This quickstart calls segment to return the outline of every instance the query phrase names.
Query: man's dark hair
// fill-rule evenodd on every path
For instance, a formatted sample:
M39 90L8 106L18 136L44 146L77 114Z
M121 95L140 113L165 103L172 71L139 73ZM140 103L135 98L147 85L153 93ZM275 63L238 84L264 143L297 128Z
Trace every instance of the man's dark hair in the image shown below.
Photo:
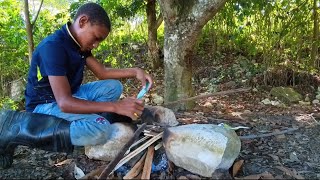
M103 25L108 28L109 31L111 31L111 23L108 15L106 11L99 5L95 3L87 3L81 6L80 6L74 18L75 21L79 16L84 14L88 16L89 17L89 21L93 24L99 25Z

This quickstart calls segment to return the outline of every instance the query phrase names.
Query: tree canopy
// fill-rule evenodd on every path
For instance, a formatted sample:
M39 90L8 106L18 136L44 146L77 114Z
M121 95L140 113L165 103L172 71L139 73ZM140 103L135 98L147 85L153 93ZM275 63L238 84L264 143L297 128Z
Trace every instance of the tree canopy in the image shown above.
M196 58L200 56L206 60L202 63L212 63L225 60L231 55L242 58L237 58L245 68L245 77L251 79L260 74L264 74L272 69L279 67L286 67L298 72L304 72L315 74L319 73L319 31L318 20L319 2L302 0L271 0L267 1L241 0L229 0L218 12L202 29L194 51ZM94 52L99 59L107 65L115 67L132 67L137 59L137 45L147 49L148 27L146 12L147 1L139 0L131 1L97 0L107 11L111 18L113 29L107 40L102 43L98 49ZM23 2L16 0L2 0L0 12L0 60L0 94L5 100L9 95L10 83L15 80L25 78L28 70L28 47L25 23L23 12ZM77 8L86 1L82 0L76 1L67 0L57 1L51 0L44 3L32 32L35 46L45 37L69 21ZM157 31L157 38L159 49L163 52L165 28L162 24ZM40 0L29 0L31 18L35 16ZM147 51L140 51L145 54L139 57L143 62L147 60ZM235 75L227 72L218 78L217 82L228 76ZM160 15L161 11L157 3L156 10L156 15ZM150 71L155 71L150 67L145 67ZM192 62L200 62L195 59L191 59Z

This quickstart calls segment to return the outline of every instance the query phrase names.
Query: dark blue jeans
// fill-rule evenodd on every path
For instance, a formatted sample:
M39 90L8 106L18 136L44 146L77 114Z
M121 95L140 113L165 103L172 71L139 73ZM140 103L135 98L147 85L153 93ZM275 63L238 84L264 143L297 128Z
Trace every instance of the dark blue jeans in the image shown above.
M103 117L97 114L80 114L66 113L62 112L56 102L52 102L54 103L41 104L37 106L33 112L38 113L47 114L59 117L67 120L72 122L70 127L70 131L71 141L73 145L79 146L94 145L106 143L110 136L112 131L109 121ZM104 102L112 102L118 100L123 90L123 87L120 81L116 80L101 80L82 85L81 85L79 89L73 96L77 98L91 101Z

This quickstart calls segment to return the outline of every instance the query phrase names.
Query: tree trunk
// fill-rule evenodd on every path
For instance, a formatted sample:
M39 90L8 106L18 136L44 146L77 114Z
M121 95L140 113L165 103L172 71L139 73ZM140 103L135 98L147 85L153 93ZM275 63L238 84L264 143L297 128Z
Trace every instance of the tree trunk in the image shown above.
M32 29L33 29L30 19L29 7L28 0L24 0L24 10L25 18L26 28L28 44L28 51L29 63L31 63L32 55L32 53L34 49L34 45Z
M311 59L313 63L314 61L314 65L316 69L319 69L319 59L317 58L318 56L318 45L319 29L318 18L318 14L317 10L318 10L317 4L317 0L314 0L313 5L313 20L314 24L313 31L313 38L312 42Z
M157 27L156 10L156 0L148 0L147 3L146 10L148 26L148 61L151 65L154 70L155 70L161 67L162 63L160 62L159 53L158 54L159 50L157 44L157 31L158 25Z
M33 31L34 26L40 12L44 0L41 0L38 11L37 12L32 21L31 23L30 18L29 7L28 0L24 0L24 8L25 20L27 36L28 44L28 52L29 64L31 64L32 55L34 48Z
M192 64L194 48L203 27L218 11L221 7L225 4L226 0L221 0L193 1L160 0L159 2L165 24L164 57L165 79L165 101L166 103L180 99L183 99L194 95L191 79L192 79ZM194 102L185 102L170 107L175 110L186 110L191 108L194 106Z

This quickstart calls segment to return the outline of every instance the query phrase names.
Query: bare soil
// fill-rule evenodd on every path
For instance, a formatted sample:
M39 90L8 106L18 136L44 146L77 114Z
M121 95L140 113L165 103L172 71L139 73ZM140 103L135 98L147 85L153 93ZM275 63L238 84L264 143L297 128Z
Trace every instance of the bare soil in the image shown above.
M193 110L186 112L177 112L176 115L180 124L201 123L211 123L218 124L223 122L233 127L240 126L245 126L251 129L241 129L236 131L239 136L252 135L259 135L269 133L282 131L291 128L298 128L298 130L280 135L260 138L258 137L247 140L242 140L242 146L240 155L235 162L243 166L234 165L240 168L234 176L236 178L247 179L271 178L280 179L320 179L320 158L319 154L320 150L320 143L318 139L320 136L320 111L318 106L310 105L303 106L299 105L288 105L284 107L278 107L270 105L264 105L259 102L268 96L267 92L260 90L256 92L251 91L246 93L235 94L226 96L212 97L198 101L198 105ZM88 159L84 154L84 147L77 147L72 154L48 152L36 149L32 149L22 146L16 149L14 162L12 168L0 170L0 179L75 179L73 172L75 164L86 173L88 173L102 165L107 165L107 162ZM179 178L196 179L203 177L191 173L181 168L172 166L163 172L153 173L150 177L165 179ZM121 178L123 176L115 173L115 177ZM237 167L230 169L231 171Z

